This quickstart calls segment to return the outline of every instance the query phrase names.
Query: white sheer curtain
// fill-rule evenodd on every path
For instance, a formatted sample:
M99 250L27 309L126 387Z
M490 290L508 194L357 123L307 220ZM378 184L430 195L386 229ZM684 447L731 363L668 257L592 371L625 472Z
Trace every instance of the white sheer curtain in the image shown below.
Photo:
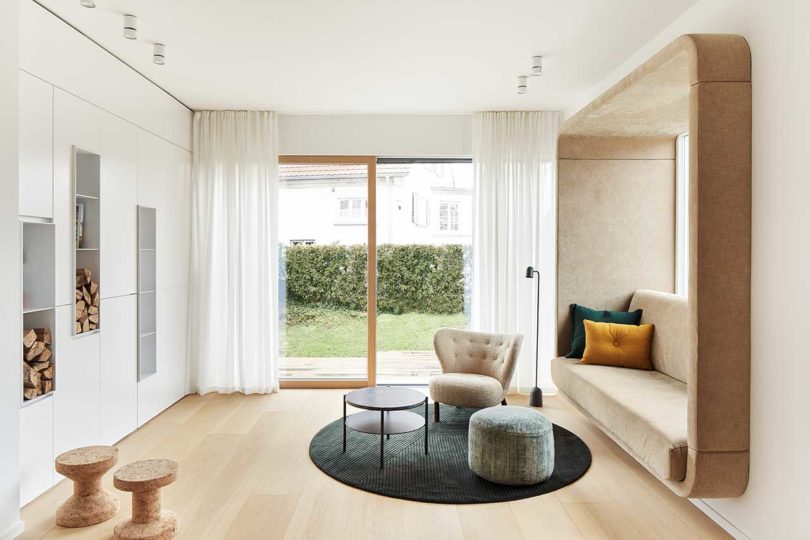
M268 393L277 390L278 320L278 241L277 220L278 168L276 116L271 112L227 111L195 112L193 125L194 145L192 180L192 243L190 271L189 329L190 381L199 393L218 392Z
M474 196L473 270L471 325L473 329L502 333L519 333L525 335L512 386L519 391L526 391L534 385L535 334L535 317L540 316L540 386L547 389L552 388L548 365L555 345L556 221L556 146L561 117L559 112L487 112L475 114L473 134ZM527 266L534 266L540 273L541 299L539 313L535 309L537 279L529 280L525 276Z

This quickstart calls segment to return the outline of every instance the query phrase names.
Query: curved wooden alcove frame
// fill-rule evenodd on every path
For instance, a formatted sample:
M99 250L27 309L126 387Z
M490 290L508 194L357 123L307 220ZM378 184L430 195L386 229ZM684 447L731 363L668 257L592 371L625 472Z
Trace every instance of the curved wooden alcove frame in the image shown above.
M559 351L563 354L568 332L568 305L573 302L600 305L610 309L626 308L635 289L652 288L672 293L674 283L674 207L674 178L675 141L679 134L689 132L690 175L689 182L689 298L688 431L687 470L683 481L661 480L682 497L730 497L742 495L748 485L749 456L751 224L751 66L749 46L743 37L735 35L683 35L571 118L563 125L559 139L558 306ZM631 171L643 181L657 182L660 225L639 222L644 214L628 218L602 209L611 202L604 189L600 201L588 199L593 208L576 209L567 186L577 183L579 193L588 193L587 182L605 171L604 182L623 181L622 171ZM643 241L661 251L647 256L610 229L608 214L622 220L628 235L639 234ZM634 198L642 190L626 188L625 209L648 203ZM589 233L570 233L591 216L600 220ZM606 229L608 248L589 237ZM666 268L655 267L659 259Z

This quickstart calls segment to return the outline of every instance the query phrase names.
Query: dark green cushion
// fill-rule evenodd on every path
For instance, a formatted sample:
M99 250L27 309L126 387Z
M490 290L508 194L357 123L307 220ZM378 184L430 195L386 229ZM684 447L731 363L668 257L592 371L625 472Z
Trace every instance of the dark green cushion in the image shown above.
M570 308L572 325L571 338L571 351L565 356L568 358L582 358L586 344L584 320L621 324L639 325L643 311L640 309L630 312L619 311L597 310L571 303Z

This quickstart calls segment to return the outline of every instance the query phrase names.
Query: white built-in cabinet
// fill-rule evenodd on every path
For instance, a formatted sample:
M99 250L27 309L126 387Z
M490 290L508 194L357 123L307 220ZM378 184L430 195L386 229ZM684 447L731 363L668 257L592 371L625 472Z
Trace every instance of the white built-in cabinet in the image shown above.
M138 383L138 424L142 425L186 394L186 367L187 349L186 344L190 222L190 153L145 131L140 131L138 141L138 205L155 208L156 230L156 295L155 316L157 361L156 372Z
M52 332L52 362L57 366L59 353L55 332L55 226L52 221L53 215L53 86L25 72L20 72L19 131L19 180L19 212L22 219L21 238L23 267L21 274L23 318L22 328L49 327ZM20 504L26 504L53 484L54 392L25 403L20 395ZM58 385L58 372L54 379L54 386ZM19 363L22 372L21 359L13 359Z
M53 154L54 172L53 179L54 207L54 223L56 227L56 293L57 305L73 305L75 298L75 280L74 255L75 244L74 229L75 212L73 182L73 165L75 148L93 154L102 154L100 125L103 112L96 107L58 88L54 88L54 113ZM100 291L104 290L104 282L100 282ZM101 208L101 214L105 213L107 208Z
M52 465L54 456L53 435L53 426L54 416L53 411L54 399L47 398L20 409L20 445L21 449L20 456L20 504L25 505L54 484L54 471Z
M102 300L136 293L137 263L137 216L138 174L138 128L114 115L105 114L100 122L101 140L101 196L104 211L101 216L101 265L104 270L103 284L100 288Z
M50 244L39 243L51 258L42 291L28 291L27 298L39 305L39 295L49 297L49 308L39 315L27 314L28 319L48 317L53 330L56 373L55 390L50 397L20 406L21 502L25 504L52 486L61 476L53 472L53 460L59 453L82 445L114 444L186 394L186 338L188 270L190 230L190 153L183 149L38 78L20 72L20 207L29 235L50 233ZM77 150L100 155L98 276L101 299L99 332L74 336L75 322L75 247L74 154ZM139 383L137 379L138 309L137 280L137 205L157 208L155 280L157 302L155 308L156 346L156 373Z
M20 90L19 114L21 119L26 120L19 123L19 145L20 149L19 164L20 187L19 192L19 212L21 216L49 219L53 217L53 154L52 150L53 136L53 86L25 72L20 72L19 82Z
M74 337L72 332L75 322L75 307L72 304L56 308L56 331L55 336L59 349L59 355L57 369L58 384L54 397L54 453L57 455L70 449L99 443L100 371L100 333Z
M100 444L112 444L120 440L137 428L137 321L137 296L133 294L103 299L104 326L100 336L101 351L100 376Z

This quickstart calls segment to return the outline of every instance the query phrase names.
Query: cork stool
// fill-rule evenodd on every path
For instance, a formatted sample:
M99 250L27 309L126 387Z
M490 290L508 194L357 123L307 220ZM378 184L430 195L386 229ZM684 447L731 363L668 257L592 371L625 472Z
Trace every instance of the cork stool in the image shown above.
M117 525L114 530L114 538L121 540L137 539L142 540L169 540L177 534L178 520L174 512L161 509L161 488L175 481L178 473L178 464L174 461L162 459L151 459L132 463L119 468L114 474L114 486L119 490L132 492L132 520Z
M55 461L55 471L74 481L74 494L65 501L56 511L56 524L65 527L83 527L103 522L113 517L121 506L118 497L102 488L101 477L118 462L118 449L110 446L89 446L72 450L59 455Z

